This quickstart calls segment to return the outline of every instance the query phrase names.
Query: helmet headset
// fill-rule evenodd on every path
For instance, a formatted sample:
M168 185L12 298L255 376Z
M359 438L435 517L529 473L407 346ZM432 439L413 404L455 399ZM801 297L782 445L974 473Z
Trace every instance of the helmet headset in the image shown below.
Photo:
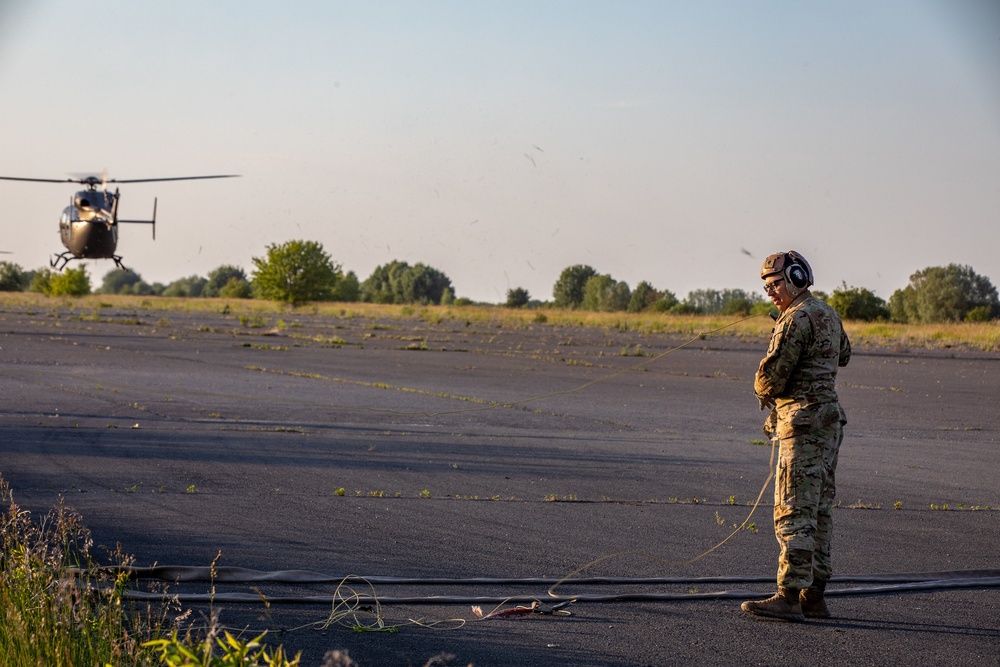
M810 266L803 256L794 250L770 255L764 261L761 271L761 279L774 275L780 275L788 284L790 293L795 296L813 283L813 274Z

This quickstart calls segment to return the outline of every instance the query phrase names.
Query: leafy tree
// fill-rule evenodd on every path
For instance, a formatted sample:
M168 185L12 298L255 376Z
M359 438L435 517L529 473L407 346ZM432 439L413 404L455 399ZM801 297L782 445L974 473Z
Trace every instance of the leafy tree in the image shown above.
M511 289L508 289L506 295L506 301L505 306L511 308L522 308L528 305L530 301L530 295L527 289L519 287Z
M727 289L722 291L722 306L720 312L725 315L741 315L745 316L751 313L753 307L757 304L765 301L764 297L755 292L749 293L741 289Z
M361 290L360 283L357 276L353 271L350 271L337 281L331 294L331 300L341 302L356 302L360 300L361 296Z
M710 289L700 289L689 292L684 301L692 310L693 313L706 314L715 313L721 310L722 306L722 294L716 290Z
M103 294L125 294L136 293L132 290L138 285L142 283L142 279L139 274L131 270L122 270L115 268L107 272L102 279L102 285L99 292Z
M171 297L199 297L203 295L203 291L208 281L204 278L196 275L192 275L187 277L176 280L169 284L162 292L162 296Z
M89 276L85 265L81 265L77 268L67 269L61 273L52 273L49 278L48 289L45 293L52 296L83 296L91 293L91 285Z
M741 289L727 289L720 291L712 289L690 291L685 301L695 313L706 314L723 314L728 315L749 314L755 304L764 301L763 297L755 293L751 294Z
M377 266L361 286L361 297L363 301L375 303L396 303L396 285L402 283L402 275L411 268L406 262L394 260L387 264Z
M451 288L451 281L445 274L438 270L418 262L404 276L403 303L441 304L446 297L449 301L453 299L454 295Z
M30 283L28 275L20 265L10 262L2 261L0 264L0 291L24 291Z
M201 296L206 297L212 297L223 296L222 291L231 281L236 280L237 282L246 284L246 292L250 292L249 282L243 268L232 265L222 265L208 273L207 280L201 292ZM233 289L240 291L240 288L234 287Z
M844 282L839 289L835 289L830 297L826 300L838 313L843 320L875 321L889 318L889 310L885 301L877 296L872 292L864 288L850 287Z
M644 311L652 307L654 303L658 300L659 294L648 281L641 281L632 292L626 310L628 312L635 313Z
M658 312L668 312L677 305L679 301L674 293L669 290L658 292L658 298L652 305L653 309Z
M584 288L588 280L596 274L596 270L587 265L575 265L566 268L562 271L553 289L554 305L559 308L575 309L581 306L584 296Z
M333 261L318 242L293 240L282 244L272 244L267 247L267 255L263 258L251 258L256 268L252 280L255 291L261 298L282 301L295 305L305 302L329 299L341 275L341 266Z
M889 301L890 316L895 321L916 323L951 322L964 320L970 312L978 308L988 309L990 319L1000 314L1000 300L996 289L987 277L976 274L971 267L951 264L946 267L929 267L912 275L908 286L893 293Z
M367 302L405 304L438 304L453 299L454 295L450 279L440 271L421 263L411 266L403 261L395 260L387 264L378 266L361 286L361 299Z
M617 281L607 274L598 274L589 278L584 286L584 295L580 307L587 310L606 312L625 311L632 295L627 283Z

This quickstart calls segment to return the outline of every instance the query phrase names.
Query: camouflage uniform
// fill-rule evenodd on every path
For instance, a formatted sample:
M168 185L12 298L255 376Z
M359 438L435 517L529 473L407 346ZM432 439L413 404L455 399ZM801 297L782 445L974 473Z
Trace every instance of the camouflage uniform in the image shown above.
M830 551L832 531L831 510L835 495L835 471L846 418L835 391L835 380L838 366L846 366L850 359L851 347L839 317L833 309L806 291L793 301L776 321L767 354L761 362L755 378L755 391L762 401L773 401L775 406L763 428L770 438L779 437L780 449L776 472L774 499L775 533L781 548L777 578L779 588L804 589L814 584L822 586L832 575Z

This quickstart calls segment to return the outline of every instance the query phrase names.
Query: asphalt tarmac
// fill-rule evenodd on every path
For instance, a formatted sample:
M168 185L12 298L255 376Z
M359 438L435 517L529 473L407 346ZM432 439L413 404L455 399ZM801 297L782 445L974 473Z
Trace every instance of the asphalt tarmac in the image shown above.
M244 568L274 573L267 582L216 582L212 603L189 598L194 620L216 611L219 623L302 653L304 667L318 667L329 650L347 651L360 667L379 665L1000 665L1000 401L1000 354L965 350L881 348L855 341L855 356L837 383L849 421L839 467L830 619L797 624L757 619L738 610L741 599L771 595L777 550L771 526L771 487L750 515L771 466L751 381L767 341L716 335L700 338L537 324L524 328L430 315L403 320L319 316L304 308L281 316L118 309L79 310L55 300L50 308L6 307L0 314L0 470L19 505L40 517L62 499L82 514L100 557L119 546L141 566ZM550 585L597 560L577 577L625 578L614 582L561 584L555 594L580 597L568 612L481 620L472 612L550 601ZM961 576L971 569L994 579L916 589L857 579L874 575L945 573L920 579ZM208 596L212 583L169 583L171 594ZM340 581L347 576L412 579L408 583ZM323 582L288 583L301 570L327 576Z

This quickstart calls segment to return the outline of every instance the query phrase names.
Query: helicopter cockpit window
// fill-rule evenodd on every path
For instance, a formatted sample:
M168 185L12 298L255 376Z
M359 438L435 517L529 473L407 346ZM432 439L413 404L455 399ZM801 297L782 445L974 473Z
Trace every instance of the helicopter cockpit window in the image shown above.
M103 192L95 191L81 191L76 194L74 202L81 220L87 220L92 219L94 215L103 213L106 215L110 214L112 197Z

